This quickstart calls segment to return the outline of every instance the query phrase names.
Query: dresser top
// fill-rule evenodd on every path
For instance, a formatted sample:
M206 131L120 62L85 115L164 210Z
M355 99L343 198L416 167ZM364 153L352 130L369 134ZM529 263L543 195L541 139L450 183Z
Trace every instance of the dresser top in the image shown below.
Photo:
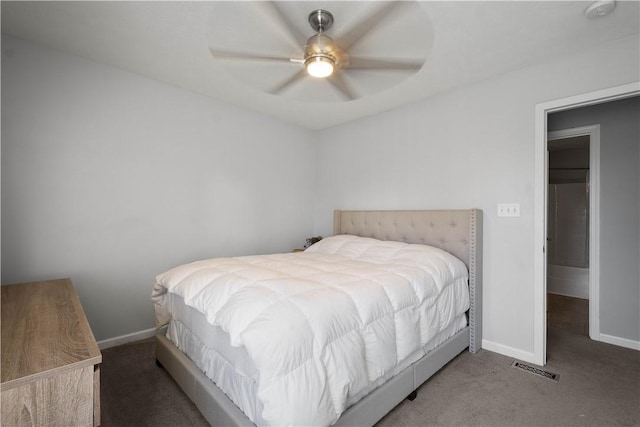
M1 389L4 390L19 386L26 382L59 374L65 371L101 363L102 357L75 290L70 279L53 280L1 286Z

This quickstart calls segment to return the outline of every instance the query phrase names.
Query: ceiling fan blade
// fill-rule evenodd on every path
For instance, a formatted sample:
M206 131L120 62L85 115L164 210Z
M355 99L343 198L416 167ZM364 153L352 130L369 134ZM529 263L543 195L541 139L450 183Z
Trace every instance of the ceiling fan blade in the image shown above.
M404 1L390 1L384 3L370 14L355 24L352 28L348 30L339 38L341 46L344 50L347 50L353 46L372 30L381 21L388 17L396 7L404 3Z
M307 74L305 69L302 69L296 73L292 76L284 81L268 92L272 94L277 94L281 92L289 86L300 80L306 76Z
M350 100L357 99L359 97L353 87L345 80L343 75L340 71L330 76L327 81L340 91L344 96Z
M415 60L411 61L397 60L387 60L367 58L350 57L349 62L348 69L359 70L418 70L423 66L423 62Z
M299 63L304 61L301 59L299 60L294 58L282 57L254 54L240 53L242 52L225 51L210 49L210 53L214 58L221 59L243 60L256 61L271 61L286 62Z
M287 17L282 11L278 5L273 1L268 1L264 2L259 2L265 7L265 11L277 21L280 26L285 28L295 45L301 47L305 46L308 38L305 34L300 32L297 28Z

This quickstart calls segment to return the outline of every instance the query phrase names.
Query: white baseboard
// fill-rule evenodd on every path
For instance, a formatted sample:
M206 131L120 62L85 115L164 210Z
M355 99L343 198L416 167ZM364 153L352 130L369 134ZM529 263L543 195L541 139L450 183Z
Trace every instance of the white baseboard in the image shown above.
M624 347L640 351L640 342L632 340L614 336L600 333L599 337L599 341L601 341L606 343Z
M156 334L156 327L132 333L116 337L103 340L97 342L99 349L101 350L141 340L152 337Z
M529 363L538 364L534 353L528 352L508 346L483 339L482 342L482 348L487 350L507 356L512 357L521 361Z
M496 353L515 358L524 362L538 364L534 354L530 352L526 352L515 348L483 339L482 342L482 348ZM149 338L155 335L157 331L155 327L148 329L104 340L98 341L98 345L101 350ZM640 351L640 342L605 334L600 334L600 341L607 343Z

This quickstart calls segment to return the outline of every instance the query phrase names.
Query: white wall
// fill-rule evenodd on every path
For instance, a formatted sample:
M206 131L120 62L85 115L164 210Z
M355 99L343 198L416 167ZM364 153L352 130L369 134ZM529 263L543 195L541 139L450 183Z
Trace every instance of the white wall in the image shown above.
M549 63L517 71L389 112L324 131L319 135L137 76L3 36L2 81L2 283L65 276L73 277L98 339L109 338L151 327L153 312L148 298L154 275L181 262L203 257L289 250L311 234L331 234L332 210L363 208L480 208L485 212L484 319L484 347L528 360L533 354L533 268L534 104L635 81L639 76L638 39L630 38ZM520 202L521 218L498 219L495 205L500 202Z
M639 74L639 44L637 38L632 37L552 62L524 69L438 96L422 102L328 130L323 133L318 155L319 173L316 216L316 233L323 234L331 231L331 213L332 209L479 208L484 211L484 347L529 361L534 361L534 312L534 276L533 264L534 232L534 118L535 104L637 81ZM521 206L521 218L497 218L496 205L501 202L518 202Z
M314 164L317 152L313 134L308 131L145 78L2 35L2 284L71 276L98 341L153 327L153 309L149 298L155 275L177 264L207 257L285 251L301 246L313 231Z
M600 124L600 205L599 209L600 225L600 295L599 304L600 332L606 336L618 338L636 343L635 347L640 349L640 169L640 96L628 99L554 113L548 117L548 131Z

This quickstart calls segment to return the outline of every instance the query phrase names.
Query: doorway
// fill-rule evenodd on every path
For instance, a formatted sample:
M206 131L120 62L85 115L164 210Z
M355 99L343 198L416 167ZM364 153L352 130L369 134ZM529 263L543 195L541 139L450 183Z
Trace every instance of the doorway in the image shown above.
M534 174L534 302L534 349L532 362L542 366L546 364L547 323L546 319L547 303L547 263L546 259L547 215L547 184L548 180L547 159L547 116L551 113L637 96L640 92L640 82L636 82L619 86L575 96L537 104L535 108ZM600 340L599 323L599 307L594 307L593 297L590 301L590 315L589 324L590 334L592 339ZM590 262L590 276L599 277L598 272L593 271L598 267L591 257ZM599 247L599 243L591 240L590 247ZM590 222L600 220L593 218L597 211L591 213ZM591 189L594 183L592 176L591 183ZM597 336L592 335L595 331Z
M598 245L590 245L591 240L597 241L597 222L591 222L591 218L597 218L599 192L599 126L589 126L580 128L568 129L549 133L547 147L548 152L547 215L546 269L547 273L547 326L567 331L571 333L590 336L590 305L598 306L599 286L597 275L590 275L590 263L598 264Z

